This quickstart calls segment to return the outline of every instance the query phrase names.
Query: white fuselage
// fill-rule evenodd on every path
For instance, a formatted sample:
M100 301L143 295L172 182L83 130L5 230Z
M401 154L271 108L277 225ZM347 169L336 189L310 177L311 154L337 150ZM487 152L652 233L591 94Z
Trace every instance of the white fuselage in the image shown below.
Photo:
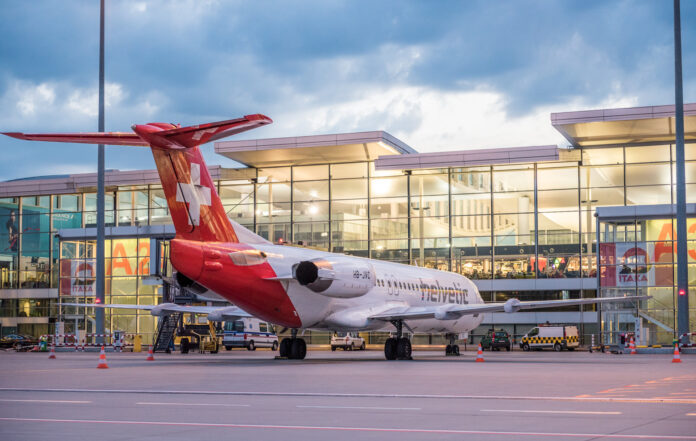
M475 285L464 276L450 272L346 255L288 246L253 244L254 248L265 252L269 263L277 275L292 275L292 266L301 261L320 259L330 262L338 262L371 268L371 274L360 277L374 277L374 285L363 295L350 298L334 298L314 291L294 280L286 280L282 283L301 320L303 328L327 330L393 330L395 326L383 320L368 320L369 316L402 307L446 307L453 304L480 304L484 303ZM453 320L443 320L432 318L403 321L408 329L421 333L466 333L478 327L483 319L482 314L465 315Z

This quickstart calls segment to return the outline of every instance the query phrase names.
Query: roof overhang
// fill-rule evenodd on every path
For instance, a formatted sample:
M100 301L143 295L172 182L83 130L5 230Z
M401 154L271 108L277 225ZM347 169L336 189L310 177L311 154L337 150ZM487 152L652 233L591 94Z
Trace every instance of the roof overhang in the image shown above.
M384 131L354 133L251 140L215 142L215 152L247 166L258 168L277 166L317 164L340 162L352 162L373 160L380 156L417 153L414 149Z
M663 143L673 143L675 139L675 105L655 106L552 113L551 120L553 126L575 147L593 147L619 145L624 146ZM696 103L684 104L684 128L685 142L696 142Z
M466 167L487 165L524 163L548 161L559 161L561 152L556 145L485 149L446 152L410 154L397 156L384 156L377 159L374 166L378 170L407 170L433 168Z
M659 204L657 205L616 206L604 206L596 207L596 216L600 221L609 222L635 221L637 219L651 219L676 218L676 205L668 204ZM696 217L696 204L689 202L686 206L686 213L687 217Z

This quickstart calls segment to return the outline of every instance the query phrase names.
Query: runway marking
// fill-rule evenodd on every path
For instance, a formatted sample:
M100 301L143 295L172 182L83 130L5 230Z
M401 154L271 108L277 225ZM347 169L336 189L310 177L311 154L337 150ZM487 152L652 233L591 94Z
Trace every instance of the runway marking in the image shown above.
M173 406L208 406L231 407L250 407L250 404L238 404L216 403L184 403L162 402L136 402L135 405L150 405Z
M490 412L531 413L556 414L577 414L600 415L621 415L623 412L615 411L575 411L567 410L569 411L559 410L515 410L493 409L481 409L482 412Z
M333 409L356 409L379 410L422 410L422 408L406 407L378 407L356 406L334 406L326 405L328 406L318 405L297 405L296 408L310 408Z
M463 430L453 429L394 428L367 427L332 426L280 425L265 424L267 425L219 423L183 422L149 421L119 420L89 420L67 419L24 418L0 417L0 421L31 422L89 424L135 425L222 428L263 429L288 430L373 432L443 434L476 435L492 435L516 437L524 436L533 437L599 438L638 439L694 440L696 440L696 436L682 435L655 435L633 434L620 434L553 432L492 431Z
M282 392L245 391L165 390L118 389L62 389L0 388L0 392L45 392L68 393L85 393L159 395L198 395L221 396L310 397L366 398L434 399L488 400L554 401L605 402L647 403L664 404L696 404L696 398L662 397L634 398L622 398L602 396L581 397L573 396L519 396L489 395L447 395L425 394L393 394L359 393Z
M0 399L0 402L21 402L44 403L48 403L71 404L88 404L93 402L91 401L82 401L60 400L48 400L26 399Z

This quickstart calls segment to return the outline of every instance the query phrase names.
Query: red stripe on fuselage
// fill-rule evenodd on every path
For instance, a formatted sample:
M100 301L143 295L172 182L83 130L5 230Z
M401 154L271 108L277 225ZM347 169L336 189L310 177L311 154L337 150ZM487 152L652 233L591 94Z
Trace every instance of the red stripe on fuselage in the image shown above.
M175 238L171 243L170 257L173 266L180 272L235 304L247 312L261 319L290 328L300 328L302 324L297 312L281 282L265 279L277 276L268 262L247 266L238 266L234 264L228 254L235 251L255 249L243 243L206 243Z

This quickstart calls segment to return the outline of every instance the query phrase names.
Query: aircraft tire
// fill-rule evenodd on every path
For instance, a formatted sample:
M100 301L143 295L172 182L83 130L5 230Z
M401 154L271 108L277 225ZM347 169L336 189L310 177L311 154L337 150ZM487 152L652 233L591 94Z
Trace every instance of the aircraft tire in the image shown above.
M397 357L397 348L396 339L394 338L388 338L385 342L384 351L386 360L395 360Z
M397 359L402 360L411 360L412 347L410 342L407 338L403 337L397 341Z
M291 348L292 340L287 338L281 341L280 346L280 357L286 358L290 358Z
M181 354L185 354L189 353L189 340L185 338L182 338L180 341L180 350Z
M296 359L301 360L305 358L306 354L306 344L304 340L305 339L297 338L292 340L290 352L290 359Z
M459 345L455 345L457 344L453 345L452 346L452 354L459 357L460 353Z
M449 345L446 346L445 353L446 355L450 355L452 352L452 345L447 344Z

